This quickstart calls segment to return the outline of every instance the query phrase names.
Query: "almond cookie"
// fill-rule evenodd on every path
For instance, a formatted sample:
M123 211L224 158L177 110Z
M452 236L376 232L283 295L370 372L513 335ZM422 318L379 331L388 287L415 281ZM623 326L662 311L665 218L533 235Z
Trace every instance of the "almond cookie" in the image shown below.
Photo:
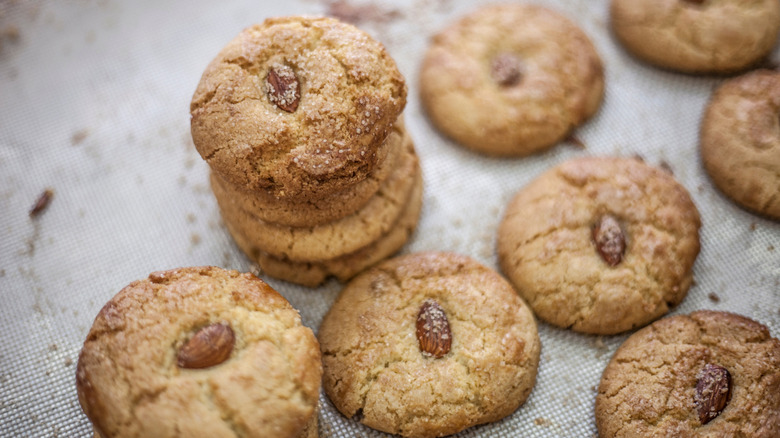
M222 178L247 190L264 190L279 198L313 199L344 189L365 179L378 162L377 152L405 105L406 89L403 77L382 45L355 27L330 18L285 17L269 19L242 32L221 51L205 70L191 102L191 130L194 144L201 155Z
M635 159L613 158L584 158L568 161L546 172L520 191L510 203L498 231L498 257L503 271L540 318L552 324L584 333L613 334L644 325L664 314L684 298L693 280L692 268L699 251L699 214L688 193L671 175Z
M239 208L267 223L293 227L311 227L340 219L355 212L365 205L376 193L389 176L398 166L402 152L413 147L411 138L405 129L401 118L398 119L380 151L385 152L376 167L367 178L351 187L314 200L301 200L275 197L264 191L246 191L229 183L215 173L211 172L211 184L216 197L236 205Z
M308 262L292 261L286 258L275 257L263 251L256 245L240 234L239 230L233 228L230 222L226 222L227 227L239 247L253 260L258 264L266 275L310 287L317 286L332 275L342 281L347 281L358 273L397 252L407 241L415 230L422 206L423 182L420 170L415 175L411 196L404 203L405 207L399 218L391 227L388 232L366 246L351 253L332 258Z
M775 438L780 431L780 340L771 337L767 327L748 318L731 313L712 311L698 311L691 314L665 318L633 334L617 351L603 373L595 405L596 421L600 437L730 437Z
M452 434L474 425L496 421L514 412L528 397L535 383L540 352L540 343L534 318L530 310L507 282L497 273L467 257L454 254L432 252L408 255L387 261L353 279L344 289L324 319L319 334L323 356L325 392L338 410L347 417L359 416L362 423L375 429L408 437L432 437Z
M456 141L482 153L501 156L524 156L548 147L565 138L570 131L594 114L602 100L604 84L602 63L590 40L575 24L557 13L543 7L530 5L508 4L482 8L464 17L434 37L422 65L420 83L422 101L433 123L444 133Z
M309 262L330 259L354 252L376 240L387 232L398 219L404 210L413 188L419 168L418 160L414 148L410 145L401 158L399 165L371 199L356 212L338 220L311 227L291 227L266 223L248 212L239 208L228 199L217 197L224 222L230 223L235 231L270 255L295 261Z
M212 267L196 267L152 273L147 279L131 283L106 304L96 318L82 349L77 366L77 388L80 403L99 437L303 437L316 436L316 410L322 371L318 343L311 330L302 325L298 312L272 288L254 276Z
M743 207L780 221L780 121L778 117L780 110L780 73L769 70L758 70L728 81L721 85L714 94L704 115L701 130L701 152L704 166L719 189Z
M725 73L747 68L768 54L774 46L780 29L780 3L775 0L611 0L611 26L616 36L627 49L639 58L661 67L688 73Z

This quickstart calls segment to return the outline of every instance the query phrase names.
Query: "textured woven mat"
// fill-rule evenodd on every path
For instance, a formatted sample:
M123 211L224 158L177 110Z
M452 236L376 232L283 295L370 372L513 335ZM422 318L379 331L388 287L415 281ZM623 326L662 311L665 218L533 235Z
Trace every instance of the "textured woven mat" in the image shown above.
M775 337L780 335L780 225L745 212L716 191L703 170L697 150L699 117L713 88L724 78L700 78L660 71L637 62L621 50L608 31L607 1L563 0L545 2L578 22L600 50L606 69L606 100L599 114L576 133L586 149L563 144L533 158L499 160L482 157L458 147L438 134L423 115L417 95L418 70L429 36L455 18L475 8L477 2L464 0L387 0L350 8L344 1L244 1L170 0L41 2L0 0L0 363L0 436L90 436L90 425L78 406L74 382L75 360L92 321L102 305L125 285L155 270L209 264L246 271L253 269L221 224L215 201L208 188L207 167L190 144L188 102L204 67L223 45L248 25L276 15L337 13L362 20L357 24L386 44L409 82L410 98L405 112L408 130L415 139L425 175L424 207L418 231L403 251L450 250L471 256L496 268L495 231L508 200L516 191L546 169L569 158L590 155L642 155L649 164L667 164L692 195L703 217L702 251L695 266L696 283L674 314L706 308L735 311L767 324ZM467 430L462 437L586 437L596 434L592 408L602 368L627 335L604 337L586 336L540 324L543 352L537 384L526 404L505 420ZM335 280L314 291L269 279L302 313L304 323L315 330L341 287ZM322 437L383 436L342 417L323 396L320 418ZM46 187L55 192L49 207L33 221L27 213Z

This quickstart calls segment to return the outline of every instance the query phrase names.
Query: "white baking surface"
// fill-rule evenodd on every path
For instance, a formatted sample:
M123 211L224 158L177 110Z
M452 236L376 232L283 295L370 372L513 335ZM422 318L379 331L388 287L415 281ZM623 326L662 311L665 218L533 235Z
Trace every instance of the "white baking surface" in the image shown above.
M243 28L271 16L326 13L335 1L209 1L205 0L135 1L0 1L0 373L0 436L89 437L90 425L78 406L74 382L75 360L93 319L103 304L128 283L157 270L194 265L216 265L248 272L254 266L237 248L222 224L207 182L207 167L190 144L188 103L202 71L217 51ZM391 0L359 3L369 15L357 24L385 44L409 82L406 124L417 145L425 176L424 206L419 228L403 251L450 250L466 254L496 268L495 231L508 201L517 190L545 170L565 160L588 155L642 155L649 164L668 163L679 181L689 190L703 217L702 250L695 266L696 283L674 314L703 308L735 311L768 325L774 337L780 335L780 224L743 211L715 190L703 170L697 150L699 117L713 88L725 79L688 76L656 70L629 57L608 33L607 1L579 0L542 1L576 21L592 39L603 58L606 71L606 99L600 112L575 134L587 145L584 150L565 143L526 159L491 159L464 150L438 134L423 114L418 97L417 74L429 37L444 25L482 3L468 0ZM465 430L461 437L589 437L596 434L592 408L602 368L626 336L586 336L539 323L543 351L537 383L528 401L506 420ZM268 279L301 313L304 323L315 330L341 287L333 280L316 291ZM341 416L323 395L320 419L322 437L384 436ZM33 220L27 213L46 187L55 190L49 208Z

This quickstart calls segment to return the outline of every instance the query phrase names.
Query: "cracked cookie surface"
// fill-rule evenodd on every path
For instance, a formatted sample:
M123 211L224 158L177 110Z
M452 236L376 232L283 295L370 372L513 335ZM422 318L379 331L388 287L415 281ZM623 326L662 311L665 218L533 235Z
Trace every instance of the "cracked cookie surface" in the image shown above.
M780 29L780 4L775 0L611 0L611 26L618 39L630 52L648 62L666 68L689 73L726 73L747 68L769 53L774 46Z
M705 168L718 188L737 203L756 212L780 221L780 73L769 70L758 70L723 83L715 92L706 110L701 127L701 153Z
M537 5L507 5L484 7L462 18L434 37L421 67L420 86L421 99L431 120L444 134L472 149L486 154L504 156L524 156L548 147L563 139L569 132L596 112L602 100L604 83L602 62L590 40L575 24L557 13Z
M627 339L617 351L604 371L596 398L595 413L599 434L602 438L625 437L726 437L765 438L776 437L780 427L780 341L771 337L767 327L748 318L731 313L712 311L698 311L691 314L664 318L637 332ZM728 370L731 377L731 397L719 415L704 425L700 422L696 405L696 387L700 372L706 364L715 364Z
M320 354L317 341L310 329L302 326L298 312L272 288L254 276L212 267L196 267L151 273L148 279L132 282L104 306L96 318L82 349L77 368L77 386L80 404L101 437L308 437L316 426L316 412L321 376ZM215 323L229 324L235 335L235 343L229 358L220 364L201 369L185 369L177 366L177 354L182 345L200 328Z
M383 46L355 27L330 18L285 17L268 19L262 24L247 28L225 47L207 67L193 96L190 108L193 143L201 155L222 178L247 190L264 190L279 198L314 199L346 188L366 178L378 161L377 152L405 105L406 89L404 79ZM299 104L291 111L280 108L269 93L273 87L267 79L272 70L283 70L296 78L300 88Z
M693 279L692 267L699 251L699 214L688 193L670 174L634 159L616 158L582 158L566 162L546 172L518 192L508 206L498 231L497 243L499 262L502 270L526 300L539 318L557 326L593 334L614 334L644 325L661 316L685 297ZM620 262L611 267L599 253L593 238L594 227L604 215L613 216L624 234L625 251Z
M325 392L341 413L348 417L359 416L362 423L376 429L405 436L426 437L449 435L474 425L498 420L514 412L528 397L535 383L540 351L540 343L534 318L530 310L509 284L497 273L467 257L448 253L431 252L407 255L386 261L353 279L344 289L324 319L319 334L323 356ZM440 305L448 320L451 336L451 348L442 358L434 358L421 352L416 333L418 314L423 303L432 298Z

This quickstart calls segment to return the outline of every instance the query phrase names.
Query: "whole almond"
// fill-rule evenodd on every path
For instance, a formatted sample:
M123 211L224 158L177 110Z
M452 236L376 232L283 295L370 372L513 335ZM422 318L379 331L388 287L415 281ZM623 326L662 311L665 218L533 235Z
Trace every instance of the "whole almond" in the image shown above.
M713 364L707 364L699 372L697 376L698 381L696 386L694 402L697 409L700 422L704 425L718 416L726 406L730 398L732 382L730 374L727 369L721 366Z
M626 248L626 238L617 220L612 215L605 215L600 218L592 229L592 238L601 257L610 266L615 266L621 262Z
M182 368L193 369L198 369L211 367L219 364L228 359L234 346L235 340L234 332L229 325L222 323L215 323L204 327L197 331L188 342L183 345L179 351L177 359L177 365Z
M522 75L522 64L520 58L510 53L500 53L494 57L491 63L491 75L494 81L500 85L507 87L515 85L520 82Z
M283 110L289 112L293 112L297 109L300 99L300 93L299 82L292 68L285 65L280 65L270 69L266 78L266 91L270 101Z
M418 314L416 324L416 333L419 343L420 349L423 355L436 358L440 358L447 354L450 350L452 341L452 337L448 319L442 307L434 300L428 299L422 305Z

